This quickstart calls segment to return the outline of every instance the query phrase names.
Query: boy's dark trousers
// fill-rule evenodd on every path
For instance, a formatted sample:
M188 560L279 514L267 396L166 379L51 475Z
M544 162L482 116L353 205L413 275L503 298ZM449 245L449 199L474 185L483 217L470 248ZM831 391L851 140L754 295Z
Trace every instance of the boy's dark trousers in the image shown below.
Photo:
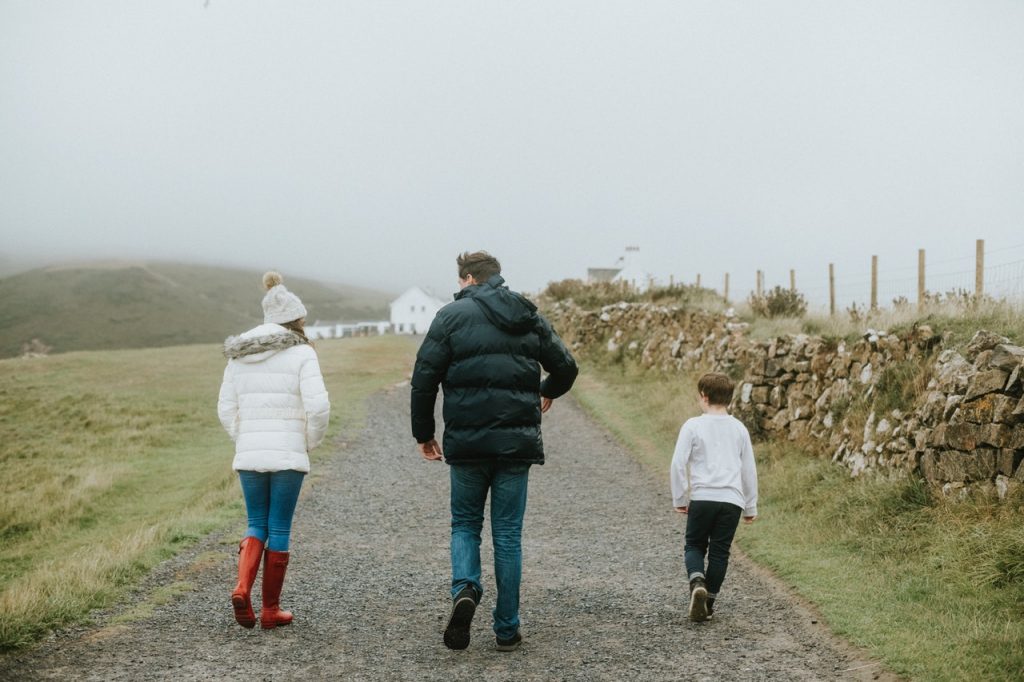
M697 574L704 576L708 593L712 596L717 595L726 575L730 548L743 511L739 506L730 503L713 501L691 501L688 510L685 537L685 561L688 577L691 581ZM708 559L705 572L705 554Z

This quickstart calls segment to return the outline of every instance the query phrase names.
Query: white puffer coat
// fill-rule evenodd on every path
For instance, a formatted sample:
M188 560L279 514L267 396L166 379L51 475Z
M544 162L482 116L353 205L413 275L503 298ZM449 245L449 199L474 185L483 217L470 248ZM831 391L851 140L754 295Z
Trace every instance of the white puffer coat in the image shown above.
M321 373L316 352L297 335L278 324L263 324L238 336L227 338L223 352L229 358L219 395L218 410L220 421L237 446L232 469L264 472L286 470L309 471L308 451L317 447L324 438L329 420L330 404Z

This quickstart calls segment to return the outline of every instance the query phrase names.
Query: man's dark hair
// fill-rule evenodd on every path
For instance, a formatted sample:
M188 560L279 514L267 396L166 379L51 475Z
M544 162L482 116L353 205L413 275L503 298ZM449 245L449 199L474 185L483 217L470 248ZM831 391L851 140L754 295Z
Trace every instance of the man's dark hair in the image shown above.
M698 381L698 389L699 393L707 397L709 404L717 406L728 406L731 402L735 388L735 384L731 378L724 374L720 373L705 373Z
M485 251L465 252L457 257L458 270L460 279L466 279L470 275L479 283L486 283L492 276L500 274L501 268L499 261Z

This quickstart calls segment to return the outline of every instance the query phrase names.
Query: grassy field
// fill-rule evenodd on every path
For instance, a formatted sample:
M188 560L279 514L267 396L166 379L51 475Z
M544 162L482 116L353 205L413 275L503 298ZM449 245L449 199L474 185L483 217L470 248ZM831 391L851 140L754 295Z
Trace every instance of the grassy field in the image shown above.
M739 529L737 544L759 563L769 567L804 596L818 605L833 630L871 652L896 672L919 680L1019 680L1024 660L1024 499L998 504L985 502L951 503L932 499L924 487L911 481L851 480L845 470L788 445L756 445L760 482L759 521ZM587 367L574 392L583 405L610 429L646 464L666 475L678 430L685 418L699 414L692 377L643 372L623 365ZM728 580L722 608L727 608Z
M245 514L231 465L233 446L216 419L216 400L224 363L218 344L146 350L79 352L42 358L0 360L0 464L5 472L0 485L0 651L27 645L55 626L79 620L92 608L109 604L153 565L212 530L240 520ZM387 337L323 341L316 343L332 404L331 433L358 426L365 415L365 397L408 376L416 347L408 337ZM327 444L314 457L314 463L331 452Z

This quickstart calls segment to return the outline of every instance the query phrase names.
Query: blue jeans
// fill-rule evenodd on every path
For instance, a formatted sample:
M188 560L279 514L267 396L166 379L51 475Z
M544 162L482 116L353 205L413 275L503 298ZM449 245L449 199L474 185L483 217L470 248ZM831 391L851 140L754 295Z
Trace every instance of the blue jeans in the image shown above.
M711 596L717 596L726 575L731 546L743 510L739 506L725 502L707 501L691 501L688 512L685 535L684 557L688 575L688 579L692 580L697 574L705 577L707 590ZM707 558L707 569L705 574L705 554Z
M519 630L519 602L522 565L521 534L527 496L529 464L503 464L495 463L456 464L450 466L451 494L451 554L453 599L466 585L472 585L482 596L480 546L485 502L489 491L491 496L491 523L497 591L496 605L493 611L494 633L501 639L509 639Z
M266 543L266 548L272 551L284 552L288 551L292 519L305 473L292 470L287 470L272 472L243 471L238 471L247 510L248 526L245 536L252 536Z

